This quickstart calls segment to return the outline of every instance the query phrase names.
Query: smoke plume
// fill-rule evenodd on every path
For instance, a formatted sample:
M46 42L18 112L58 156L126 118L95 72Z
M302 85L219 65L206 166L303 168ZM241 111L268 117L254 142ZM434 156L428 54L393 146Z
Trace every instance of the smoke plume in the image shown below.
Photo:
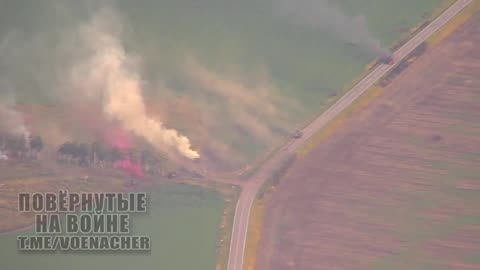
M222 104L226 104L225 112L229 114L232 122L259 140L271 140L275 133L274 130L282 130L281 121L283 116L278 107L282 106L286 106L285 100L281 100L272 94L276 87L267 79L263 78L258 82L252 79L248 85L241 79L219 73L206 67L193 58L189 58L187 63L186 74L192 81L196 87L205 92L204 94L210 96L220 99Z
M294 24L305 26L332 34L337 38L353 44L363 50L364 52L374 56L380 56L388 53L388 50L382 47L379 41L373 37L368 28L366 20L364 16L360 16L350 17L338 7L333 5L327 0L273 0L274 12L277 15L285 18Z
M16 104L15 96L13 92L9 90L5 91L5 86L0 86L0 87L4 87L0 93L0 130L8 133L12 135L22 135L25 137L25 141L28 142L30 135L29 131L25 124L24 119L22 114L18 112L15 108Z
M83 93L90 98L101 98L103 115L109 120L117 122L126 130L140 137L144 138L155 147L161 150L166 146L172 147L182 155L190 159L198 158L199 154L191 148L190 140L173 129L166 128L163 124L147 115L146 108L142 94L142 83L138 71L136 59L125 51L120 40L121 28L118 18L111 10L103 9L87 24L80 27L79 35L81 43L87 47L87 56L74 65L71 74L71 81L76 91Z
M21 114L15 110L16 102L16 98L15 93L10 85L6 83L5 75L2 74L0 77L0 131L10 133L16 135L27 134L28 131L24 123L24 120ZM7 55L12 38L12 33L2 38L0 45L0 71L4 71L7 68L6 63L8 62L6 55Z

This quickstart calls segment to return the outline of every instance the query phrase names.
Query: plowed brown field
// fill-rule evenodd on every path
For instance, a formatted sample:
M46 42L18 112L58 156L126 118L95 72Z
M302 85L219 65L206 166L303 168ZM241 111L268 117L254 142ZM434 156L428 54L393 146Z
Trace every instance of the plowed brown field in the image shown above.
M370 106L353 117L331 138L321 144L295 164L276 189L266 207L265 219L256 270L313 269L480 269L480 14L476 14L438 46L431 48L385 88L383 95L373 101Z

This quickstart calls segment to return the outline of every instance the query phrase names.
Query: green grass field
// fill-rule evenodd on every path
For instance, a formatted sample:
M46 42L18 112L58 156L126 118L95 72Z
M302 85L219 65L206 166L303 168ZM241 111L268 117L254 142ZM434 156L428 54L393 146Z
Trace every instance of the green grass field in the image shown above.
M133 235L151 235L152 245L151 253L137 254L132 253L110 254L93 253L65 254L19 254L17 250L16 235L8 235L0 236L0 269L36 269L41 270L70 269L74 270L79 269L161 269L178 270L189 269L210 270L215 268L217 257L216 248L217 250L218 229L224 207L224 200L221 194L215 191L193 186L181 184L159 184L152 189L150 194L150 213L145 216L131 216L131 223Z
M252 1L252 0L236 3L214 0L205 0L192 6L191 1L184 0L176 1L162 1L144 0L137 2L125 1L121 2L122 9L128 14L139 28L134 34L137 45L150 56L147 60L153 69L168 63L175 65L186 51L193 51L212 68L220 70L233 64L246 71L261 65L266 65L274 80L280 84L281 94L287 94L305 104L310 111L318 112L318 102L327 95L340 89L358 74L371 58L360 53L345 42L317 30L293 26L287 21L273 15L271 0ZM334 1L346 14L366 16L371 33L386 47L408 34L408 30L427 18L444 0L413 1L409 0L400 2L392 0L365 0L361 1L347 0Z
M274 14L271 0L222 1L218 0L191 1L187 0L146 0L134 1L120 0L115 2L125 30L122 42L126 50L141 59L141 76L146 81L145 88L154 109L158 109L166 125L178 129L189 137L202 152L217 162L236 168L261 157L287 138L298 127L321 112L362 72L373 56L367 55L331 34L296 25ZM55 89L65 66L64 59L70 54L62 50L62 34L74 32L74 25L87 21L94 8L71 1L50 0L42 3L35 1L8 1L0 13L0 38L13 30L16 34L10 34L10 39L23 41L21 46L5 53L9 64L0 65L0 71L20 94L19 101L51 100L50 90ZM404 1L388 0L340 0L331 2L349 16L365 15L371 33L383 46L388 47L409 35L410 30L428 18L445 0ZM203 75L225 80L217 83L217 87L228 92L227 96L215 94L205 90L213 85L202 86L197 77L193 79L185 63L192 58L209 72ZM231 99L232 95L241 93L256 97L259 104L272 105L279 113L269 114L259 105L250 107L249 99ZM259 91L266 84L265 96L260 97ZM218 139L213 144L211 137Z

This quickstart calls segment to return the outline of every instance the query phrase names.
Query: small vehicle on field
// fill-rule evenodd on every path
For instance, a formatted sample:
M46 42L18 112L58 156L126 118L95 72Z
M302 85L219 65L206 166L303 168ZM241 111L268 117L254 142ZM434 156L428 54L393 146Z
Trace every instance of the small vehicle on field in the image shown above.
M301 138L303 136L303 132L300 130L295 131L292 135L292 138L297 139Z

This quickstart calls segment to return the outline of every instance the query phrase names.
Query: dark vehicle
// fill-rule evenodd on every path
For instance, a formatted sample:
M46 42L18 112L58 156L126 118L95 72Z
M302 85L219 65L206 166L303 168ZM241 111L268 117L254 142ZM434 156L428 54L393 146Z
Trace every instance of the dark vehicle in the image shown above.
M379 61L383 64L391 65L394 64L394 59L392 54L387 54L389 55L384 55L379 58Z
M297 139L301 138L303 136L303 132L299 130L296 130L298 131L294 131L296 132L292 134L292 138Z

